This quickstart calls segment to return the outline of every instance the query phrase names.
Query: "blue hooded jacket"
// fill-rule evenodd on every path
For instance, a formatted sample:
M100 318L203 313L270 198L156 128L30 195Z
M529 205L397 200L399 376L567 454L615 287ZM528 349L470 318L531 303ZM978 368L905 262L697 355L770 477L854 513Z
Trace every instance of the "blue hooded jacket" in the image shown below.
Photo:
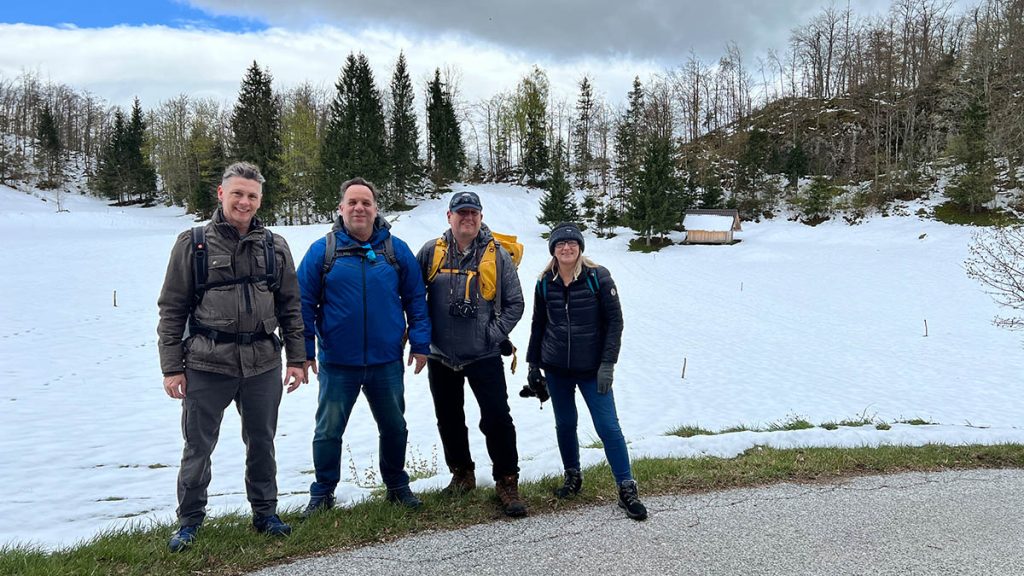
M427 311L424 282L417 261L406 243L390 234L390 224L378 214L369 243L359 242L348 235L339 216L333 229L339 254L326 278L321 278L327 239L320 238L310 246L297 271L301 292L302 312L307 360L319 357L319 362L347 366L370 366L401 360L403 356L403 337L407 327L412 353L429 354L431 327ZM399 266L397 272L384 255L384 240L390 236ZM319 343L319 356L316 356L314 337ZM370 245L374 254L364 247Z

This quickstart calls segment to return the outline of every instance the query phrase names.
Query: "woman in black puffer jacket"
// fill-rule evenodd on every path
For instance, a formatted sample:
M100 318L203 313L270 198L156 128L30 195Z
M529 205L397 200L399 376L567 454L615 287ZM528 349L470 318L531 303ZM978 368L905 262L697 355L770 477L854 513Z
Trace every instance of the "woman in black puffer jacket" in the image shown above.
M578 493L582 486L577 425L578 416L575 399L577 387L586 403L618 486L619 504L630 518L641 520L647 517L646 509L639 499L636 483L632 476L627 448L618 420L612 390L614 365L618 359L623 323L618 292L608 270L582 255L585 245L581 231L575 224L563 223L554 228L549 238L549 250L553 258L541 274L535 289L531 335L527 354L530 388L542 392L545 385L551 398L556 424L556 436L564 468L564 485L554 492L559 498L568 498Z

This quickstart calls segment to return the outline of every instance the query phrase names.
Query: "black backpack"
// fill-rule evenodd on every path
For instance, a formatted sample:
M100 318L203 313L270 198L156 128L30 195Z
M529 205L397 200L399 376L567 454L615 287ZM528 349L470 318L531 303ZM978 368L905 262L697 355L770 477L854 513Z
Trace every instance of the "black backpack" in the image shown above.
M338 249L336 240L335 231L331 230L325 237L326 244L323 264L321 270L321 288L319 298L320 306L324 304L324 288L327 276L338 257L351 256L365 256L363 247L351 245ZM385 259L394 269L401 279L401 267L394 250L392 237L390 233L383 241L383 249L381 253Z
M264 228L265 273L236 278L229 280L214 282L208 282L208 255L205 240L205 226L197 226L192 228L193 271L194 308L198 305L206 291L211 288L237 284L254 284L265 280L271 292L277 292L280 287L276 274L276 259L273 234L269 229Z

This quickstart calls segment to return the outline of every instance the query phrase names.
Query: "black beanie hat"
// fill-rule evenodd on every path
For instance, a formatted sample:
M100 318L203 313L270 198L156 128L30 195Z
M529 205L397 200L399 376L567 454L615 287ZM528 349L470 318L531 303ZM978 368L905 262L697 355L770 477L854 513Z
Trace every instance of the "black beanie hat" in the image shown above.
M551 232L549 238L549 253L553 255L557 243L566 240L574 240L579 244L580 252L583 252L585 245L583 236L577 225L572 223L559 223Z

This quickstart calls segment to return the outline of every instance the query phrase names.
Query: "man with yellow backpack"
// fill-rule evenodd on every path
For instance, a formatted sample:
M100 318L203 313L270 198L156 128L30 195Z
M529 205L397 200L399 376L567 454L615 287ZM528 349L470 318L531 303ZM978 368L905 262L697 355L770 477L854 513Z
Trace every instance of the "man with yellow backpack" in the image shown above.
M522 249L512 238L502 242L482 223L482 205L476 192L455 193L450 201L447 216L450 227L440 238L428 241L416 255L427 286L427 300L432 332L428 369L428 377L446 462L454 476L444 493L461 494L476 488L475 465L470 454L464 407L464 385L467 379L480 408L480 428L485 437L497 493L505 514L514 517L526 516L527 508L518 491L518 457L515 428L509 408L502 354L511 355L514 351L507 337L523 315L524 301L511 249L521 257Z

